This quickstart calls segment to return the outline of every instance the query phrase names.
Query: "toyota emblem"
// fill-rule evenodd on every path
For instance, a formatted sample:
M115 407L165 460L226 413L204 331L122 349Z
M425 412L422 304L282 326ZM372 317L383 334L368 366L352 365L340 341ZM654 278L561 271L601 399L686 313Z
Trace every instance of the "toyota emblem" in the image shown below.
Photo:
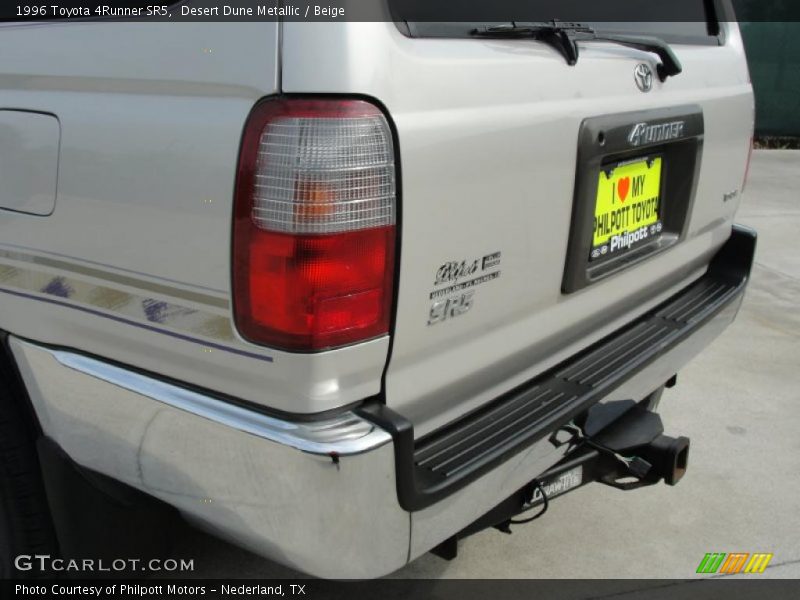
M652 89L653 75L651 68L646 63L640 63L635 68L634 73L634 77L637 87L643 92L648 92Z

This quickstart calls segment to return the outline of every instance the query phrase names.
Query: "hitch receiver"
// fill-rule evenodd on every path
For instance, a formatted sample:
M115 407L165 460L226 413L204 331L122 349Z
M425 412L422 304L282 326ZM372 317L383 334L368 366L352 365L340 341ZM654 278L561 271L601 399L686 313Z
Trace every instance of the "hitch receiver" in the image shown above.
M690 441L688 437L683 436L675 438L661 434L642 450L642 457L653 465L654 471L663 477L666 484L673 486L683 477L687 470Z

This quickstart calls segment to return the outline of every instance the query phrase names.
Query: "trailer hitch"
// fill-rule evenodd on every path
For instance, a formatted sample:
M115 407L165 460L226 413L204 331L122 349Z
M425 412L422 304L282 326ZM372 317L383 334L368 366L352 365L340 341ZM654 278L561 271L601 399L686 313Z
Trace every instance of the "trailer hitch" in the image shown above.
M511 533L511 525L526 523L542 516L553 498L595 481L623 490L630 490L653 485L662 480L669 485L674 485L686 474L690 441L687 437L674 438L663 434L663 425L659 415L632 401L623 401L596 405L580 418L566 424L550 437L550 442L557 447L567 446L567 452L559 462L464 529L432 550L434 554L449 560L456 557L458 541L481 530L492 527L504 533Z

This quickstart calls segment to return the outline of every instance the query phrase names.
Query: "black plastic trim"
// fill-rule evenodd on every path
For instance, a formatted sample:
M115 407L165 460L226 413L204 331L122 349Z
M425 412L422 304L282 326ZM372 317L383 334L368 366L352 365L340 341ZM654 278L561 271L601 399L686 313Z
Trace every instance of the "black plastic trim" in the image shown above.
M704 121L701 107L696 104L675 107L593 117L583 120L579 131L575 189L569 240L561 291L568 295L668 249L685 237L688 217L691 213L701 162L704 134ZM665 229L645 243L613 256L590 260L590 256L598 178L601 171L617 163L657 156L663 159L661 190L661 220ZM680 135L674 139L641 144L634 146L628 137L637 124L660 125L681 123Z
M704 276L647 314L552 369L498 398L481 409L418 440L414 439L413 424L386 406L376 403L366 405L355 411L392 434L395 446L395 462L399 503L405 510L414 511L424 509L462 488L510 457L549 435L596 403L639 371L688 338L715 315L738 300L744 292L752 265L757 235L750 229L734 225L731 236L714 258ZM618 349L626 342L624 357L617 352L610 354L610 348ZM665 382L653 382L654 389Z

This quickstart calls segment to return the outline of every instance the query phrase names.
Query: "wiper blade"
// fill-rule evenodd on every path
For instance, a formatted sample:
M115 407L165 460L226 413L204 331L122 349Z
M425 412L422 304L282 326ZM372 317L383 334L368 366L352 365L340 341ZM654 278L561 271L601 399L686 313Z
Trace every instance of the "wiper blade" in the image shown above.
M527 35L556 30L576 33L580 32L587 33L592 33L595 31L590 27L581 23L563 22L556 19L546 22L531 22L519 23L515 21L505 24L477 28L471 31L472 35L481 36L504 35L514 36L517 35L521 37Z
M579 53L577 41L603 41L615 43L656 54L661 61L656 68L659 79L663 82L668 77L681 73L683 67L666 42L656 37L608 34L598 34L594 29L584 24L554 20L548 22L518 23L513 21L507 24L472 29L471 35L479 37L507 37L530 38L547 43L559 51L571 66L577 63Z

